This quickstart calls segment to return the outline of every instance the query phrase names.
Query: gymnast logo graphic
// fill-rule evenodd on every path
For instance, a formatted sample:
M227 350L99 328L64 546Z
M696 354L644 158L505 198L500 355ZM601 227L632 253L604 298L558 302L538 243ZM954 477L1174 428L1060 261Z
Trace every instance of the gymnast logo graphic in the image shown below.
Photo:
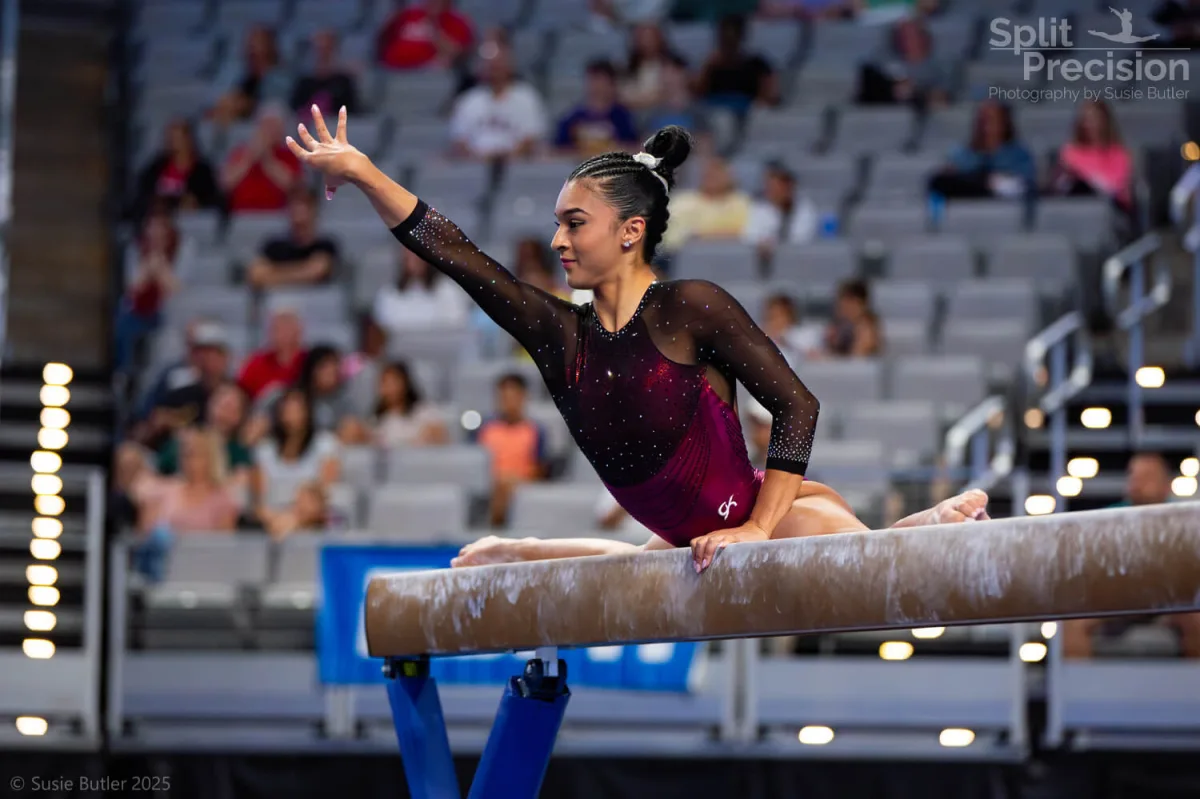
M718 511L723 520L727 520L732 508L737 506L738 503L734 500L734 495L731 495L728 500L720 505Z
M1158 39L1162 34L1156 34L1145 36L1134 36L1132 29L1132 12L1127 9L1118 10L1110 6L1109 10L1121 20L1121 31L1117 33L1108 33L1089 29L1088 33L1095 36L1120 44L1132 45Z

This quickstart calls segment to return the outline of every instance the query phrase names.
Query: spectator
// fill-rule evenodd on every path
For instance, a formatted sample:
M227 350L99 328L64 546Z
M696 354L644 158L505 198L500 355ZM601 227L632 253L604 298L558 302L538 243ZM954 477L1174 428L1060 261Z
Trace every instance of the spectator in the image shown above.
M462 327L466 324L469 312L467 295L455 284L411 251L401 248L398 253L401 261L400 274L395 284L383 287L376 296L372 311L374 321L390 336L397 336L407 331Z
M302 166L284 143L285 110L279 104L268 104L259 110L256 126L249 141L234 148L222 170L221 179L222 185L229 198L229 209L233 212L262 211L279 211L285 209L290 193L300 180Z
M290 107L299 114L316 105L327 118L335 118L340 108L345 107L348 114L358 113L358 100L356 79L353 73L340 63L338 56L339 41L337 33L331 30L321 30L314 34L311 41L314 63L312 71L298 78L290 94Z
M1013 199L1030 197L1033 192L1036 168L1034 159L1029 150L1019 141L1010 109L1004 105L990 100L980 104L975 117L973 132L969 144L954 151L945 167L932 177L929 188L934 195L945 198L961 197L972 198L998 197Z
M136 415L140 423L147 421L169 392L198 380L200 372L199 364L207 355L207 348L227 348L228 344L224 329L216 322L198 319L188 322L184 334L186 355L178 361L165 366L153 381L142 400Z
M1130 153L1123 145L1110 107L1102 101L1090 101L1081 107L1077 116L1072 140L1063 146L1059 153L1057 166L1051 182L1051 191L1056 194L1074 196L1101 196L1110 199L1126 212L1132 210L1133 159Z
M711 148L709 124L705 107L696 100L686 62L679 58L673 57L664 64L661 75L663 89L661 98L647 110L645 127L650 130L657 130L670 125L678 125L690 131L696 139L697 150L704 152Z
M525 378L517 373L502 376L496 384L496 415L482 424L474 433L474 440L490 453L493 484L489 510L490 521L493 526L501 526L506 523L513 490L519 484L543 479L546 473L546 436L542 427L526 416L528 390Z
M921 110L941 107L948 103L951 78L944 66L935 56L932 33L920 19L910 17L896 23L891 29L888 52L884 57L864 66L860 74L859 102L866 104L910 104Z
M388 449L415 446L440 445L448 442L448 432L444 418L434 406L424 401L406 363L398 362L386 366L380 377L378 391L378 403L374 416L374 444Z
M285 236L269 240L263 247L259 256L252 261L247 270L247 282L255 288L262 289L284 286L315 285L330 282L338 256L338 249L335 242L319 234L317 227L317 199L311 190L296 188L288 201L289 229Z
M302 484L297 491L293 501L288 507L281 509L263 507L260 511L261 519L271 539L278 541L298 531L322 531L328 528L330 521L327 495L323 486L318 481Z
M553 266L552 253L540 238L524 238L516 243L514 272L518 279L536 287L560 299L571 300L572 292L563 279L561 269L557 269Z
M162 445L161 436L170 431L205 422L211 394L228 379L231 365L227 339L224 330L218 325L206 324L197 327L193 333L190 370L178 374L179 382L160 396L150 418L153 445Z
M133 270L118 312L115 327L115 371L124 373L132 367L136 349L145 338L157 330L161 323L163 305L179 286L176 276L176 260L181 254L181 237L171 218L165 210L159 210L146 217L142 224L142 231L137 240Z
M749 195L737 186L734 175L726 161L713 155L704 161L699 190L681 190L671 200L671 223L663 237L663 248L668 251L675 251L691 238L712 239L736 239L743 236L749 216L751 203Z
M470 46L474 37L472 24L466 16L454 10L452 0L425 0L425 2L399 9L384 25L378 37L379 62L382 66L394 69L416 69L433 66L444 68L455 66Z
M355 414L343 376L340 353L336 348L326 345L318 345L309 350L297 385L309 398L313 426L319 431L340 433L355 423Z
M1164 42L1165 46L1191 48L1200 46L1200 0L1165 0L1156 8L1151 17L1154 23L1170 30L1170 41Z
M1182 654L1188 658L1200 658L1200 612L1159 616L1130 617L1119 619L1083 619L1069 620L1063 623L1063 644L1065 658L1090 658L1093 654L1093 637L1098 634L1107 637L1118 637L1136 625L1156 624L1172 628L1178 636ZM1159 453L1143 452L1134 455L1127 463L1126 498L1111 507L1143 506L1170 502L1172 495L1172 471L1164 457Z
M222 467L228 478L231 489L244 490L248 487L250 469L252 465L251 452L241 439L242 428L245 421L247 405L245 395L237 385L231 382L225 382L218 386L210 395L205 416L205 424L199 429L211 437L220 446ZM180 461L180 441L177 435L168 440L158 452L156 458L156 470L160 475L173 476L178 472Z
M764 197L751 205L743 235L745 240L756 245L762 257L769 259L779 245L785 243L805 243L813 240L817 235L820 222L818 211L814 202L805 195L797 195L797 179L791 169L781 162L775 161L767 165L764 178Z
M246 38L244 72L233 88L222 96L211 111L211 116L221 125L250 118L262 103L271 102L282 103L288 100L292 81L281 63L275 32L267 27L259 25L250 29Z
M704 65L699 80L699 92L708 104L743 115L756 103L775 107L781 101L778 76L768 62L759 55L746 53L743 48L746 23L742 16L730 16L722 19L718 27L717 48Z
M881 324L870 303L869 287L865 281L851 279L839 286L833 318L827 328L824 341L826 354L835 357L867 357L879 355L882 350Z
M251 401L257 401L267 390L276 386L290 386L299 378L305 359L305 351L303 347L303 329L302 322L297 313L291 310L276 311L268 323L267 346L253 353L244 363L237 382Z
M618 102L616 69L608 60L595 60L586 66L586 93L584 102L560 120L554 144L561 151L583 158L614 150L635 148L639 145L636 124L628 108Z
M548 125L546 111L540 96L532 86L516 79L509 50L498 46L493 54L483 59L483 82L466 91L455 101L451 115L450 132L452 153L459 156L483 158L527 157L534 154L545 139Z
M622 83L622 100L629 108L639 111L654 108L670 98L669 89L664 75L669 65L683 61L671 50L661 27L653 23L641 23L632 28L630 53Z
M385 365L384 357L387 341L386 333L367 312L359 317L359 340L358 351L347 355L343 360L343 375L355 417L367 420L374 415L378 401L380 378Z
M303 390L294 388L286 391L273 407L271 429L268 437L255 446L252 483L259 519L264 519L263 511L278 511L291 506L300 487L315 482L325 490L340 479L339 443L333 433L318 431L313 422L311 403Z
M820 353L823 331L820 327L800 324L798 311L792 298L786 294L778 293L768 297L764 303L763 318L763 330L779 349L788 361L794 367L806 358L815 357Z
M138 177L133 216L139 218L155 205L164 204L171 209L193 210L219 208L222 202L221 194L211 165L199 150L194 129L188 121L176 118L165 126L163 147L142 170Z

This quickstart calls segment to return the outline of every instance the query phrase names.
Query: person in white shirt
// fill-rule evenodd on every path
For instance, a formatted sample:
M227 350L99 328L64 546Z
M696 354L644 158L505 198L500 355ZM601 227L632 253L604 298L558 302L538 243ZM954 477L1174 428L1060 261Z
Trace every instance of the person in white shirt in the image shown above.
M499 46L483 60L483 82L460 95L454 105L450 122L451 151L454 156L485 158L528 156L534 154L545 139L548 131L548 118L541 96L527 83L517 80L509 49Z
M376 296L372 310L373 319L389 337L406 331L464 327L467 323L469 311L468 298L461 288L432 268L413 252L403 249L400 274L397 283L383 287Z
M820 223L818 210L811 199L797 192L797 180L795 174L782 162L772 162L766 165L763 197L753 202L743 233L743 239L758 246L764 256L769 257L778 245L784 243L803 243L811 241L817 236Z

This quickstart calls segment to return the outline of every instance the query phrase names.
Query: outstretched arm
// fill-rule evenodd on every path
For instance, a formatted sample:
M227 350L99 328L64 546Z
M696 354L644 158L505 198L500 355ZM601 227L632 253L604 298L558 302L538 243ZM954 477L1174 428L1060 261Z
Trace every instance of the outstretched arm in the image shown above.
M459 284L495 322L512 335L528 352L545 351L547 346L561 345L567 321L574 313L574 306L517 279L499 264L479 250L454 223L431 208L385 174L347 142L345 108L340 110L336 137L330 134L318 109L314 105L313 115L317 139L301 124L298 129L303 146L289 137L288 145L300 160L325 174L328 198L342 185L351 184L363 191L381 218L400 242Z

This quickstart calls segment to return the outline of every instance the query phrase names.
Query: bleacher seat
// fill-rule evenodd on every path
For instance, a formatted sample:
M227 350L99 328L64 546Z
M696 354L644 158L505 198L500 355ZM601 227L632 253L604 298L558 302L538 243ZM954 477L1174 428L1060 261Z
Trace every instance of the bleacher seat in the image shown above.
M810 156L798 151L783 154L783 159L796 175L799 193L809 196L822 212L840 212L843 204L857 188L859 168L855 157L843 154L829 154L818 156Z
M226 236L225 246L230 256L235 262L245 265L258 255L263 245L268 239L286 235L288 228L288 220L286 214L272 212L237 213L231 217Z
M168 326L181 328L193 319L205 319L219 322L227 328L239 329L247 326L251 320L252 296L241 287L225 286L193 286L172 296L166 306L166 317Z
M943 164L945 158L939 154L900 154L892 153L873 158L865 195L867 200L874 204L889 202L910 203L921 201L926 194L929 177Z
M1021 278L1035 280L1038 288L1042 293L1056 292L1077 278L1077 254L1068 238L1061 234L1038 234L998 240L987 254L987 275L992 278Z
M1108 200L1101 198L1052 198L1039 201L1036 214L1035 226L1037 231L1045 233L1056 233L1068 236L1079 249L1094 251L1115 244L1113 207Z
M812 479L830 485L839 491L851 491L873 496L882 493L886 488L889 468L884 444L877 440L842 439L836 440L818 437L814 445L809 467Z
M885 246L924 232L928 229L928 213L924 204L911 204L903 206L877 205L864 203L851 212L847 227L848 236L858 241L878 243Z
M972 321L978 324L1001 320L1013 320L1023 323L1027 328L1032 324L1037 302L1034 281L1017 278L991 279L961 281L950 287L947 294L947 315L950 320Z
M929 325L925 319L884 319L882 321L882 330L885 349L889 356L923 355L928 353L930 348Z
M878 158L886 158L904 148L914 135L916 127L916 115L912 108L901 106L889 107L848 107L837 113L833 139L829 151L857 155L873 154Z
M940 351L948 356L961 355L977 356L984 362L987 375L994 382L1006 382L1013 377L1030 334L1028 321L1020 319L991 319L982 321L965 317L947 320L942 332Z
M897 400L919 400L937 403L943 418L958 415L976 404L983 398L985 386L984 364L980 358L971 356L938 356L897 358L892 365L890 397Z
M520 529L537 530L542 537L576 537L591 527L599 494L592 485L563 485L539 483L527 483L519 486L514 490L510 516L510 526Z
M334 324L343 324L347 318L347 306L345 294L340 285L324 285L318 286L272 288L263 294L263 320L280 310L290 310L297 313L309 329Z
M802 285L814 282L835 283L858 276L859 271L858 256L852 244L845 240L827 240L801 244L793 243L783 244L777 247L771 263L771 275L773 280L788 282L794 281Z
M432 484L458 484L474 495L484 495L491 485L489 452L482 447L471 445L450 445L446 446L419 448L402 448L387 452L385 456L385 473L388 484L412 486Z
M943 285L969 279L975 275L975 260L971 246L964 238L952 235L913 237L904 238L896 244L887 266L887 275L894 280L923 281Z
M954 148L967 144L970 139L975 109L972 105L965 103L941 108L931 112L925 121L919 140L919 147L922 152L938 158L942 163Z
M939 226L939 231L944 234L962 236L977 245L1022 233L1025 227L1025 209L1021 202L1014 200L989 200L953 200L945 204L944 215Z
M262 587L256 626L256 643L263 649L304 649L313 647L314 612L320 602L319 579L319 550L327 538L322 534L293 533L278 543L274 554L271 581Z
M555 461L559 460L565 457L572 442L570 432L557 406L550 400L529 403L527 410L527 414L530 419L541 426L546 436L546 456Z
M369 489L378 482L380 475L380 452L373 446L343 446L340 452L341 472L341 479L348 484L363 489Z
M721 284L752 279L758 274L758 258L754 245L737 240L723 241L692 240L686 243L675 256L672 265L672 273L680 278L709 280Z
M883 395L883 377L882 364L876 359L854 359L847 360L808 361L799 366L797 373L807 386L824 406L835 407L849 403L877 400Z
M886 401L851 405L843 416L845 433L856 440L873 440L881 443L889 463L893 465L911 466L932 452L937 445L938 419L934 403L927 401Z
M468 507L465 488L456 484L445 483L414 486L385 485L377 488L371 493L368 523L371 532L383 537L419 541L436 541L446 533L466 528L468 519Z
M822 115L794 109L769 109L755 108L748 117L742 151L770 156L785 152L800 152L811 151L823 135L825 123Z
M885 325L885 334L889 352L891 348L891 323L898 320L917 321L927 325L929 320L933 318L936 304L935 283L918 280L878 280L873 283L871 289L871 300L873 308ZM953 279L948 277L942 279Z
M536 365L530 361L511 359L463 365L452 378L452 396L457 404L465 410L476 410L486 416L492 412L497 380L506 373L518 373L526 378L530 399L537 400L547 396L544 382Z

